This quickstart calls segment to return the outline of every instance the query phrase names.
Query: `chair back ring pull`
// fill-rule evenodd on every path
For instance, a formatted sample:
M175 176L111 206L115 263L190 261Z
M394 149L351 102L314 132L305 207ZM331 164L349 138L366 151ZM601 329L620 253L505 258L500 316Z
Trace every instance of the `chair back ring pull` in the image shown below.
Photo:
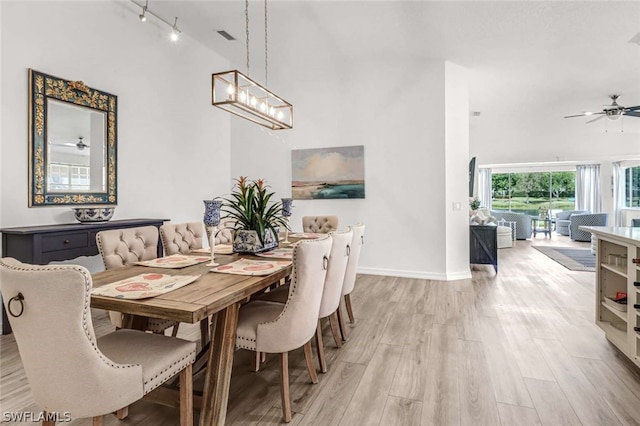
M8 312L11 316L15 318L19 317L23 314L24 308L24 302L23 304L24 297L22 293L17 293L19 294L15 296L10 299L7 304L7 308ZM15 300L16 301L20 303L20 310L17 314L13 312L12 305L12 304Z
M350 254L350 246L351 245L347 244L346 249L346 255L349 256Z
M325 256L327 255L323 256L323 270L327 270L328 266L328 262L329 260L327 256Z

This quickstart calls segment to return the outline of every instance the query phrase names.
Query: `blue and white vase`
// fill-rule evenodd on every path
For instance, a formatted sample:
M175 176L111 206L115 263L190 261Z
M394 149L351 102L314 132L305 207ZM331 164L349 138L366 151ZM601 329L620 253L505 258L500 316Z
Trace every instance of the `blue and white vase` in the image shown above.
M209 242L213 233L215 232L214 229L220 222L220 213L223 202L222 200L217 200L203 200L205 207L204 217L203 220L208 239Z
M205 207L204 217L203 221L206 226L215 226L219 225L220 221L220 210L224 202L220 200L203 200Z
M265 229L264 244L260 242L257 231L251 230L237 230L234 232L233 251L237 253L257 253L270 250L276 248L278 245L278 240L270 229Z
M287 217L291 216L292 214L292 198L283 198L281 199L282 205L282 216Z

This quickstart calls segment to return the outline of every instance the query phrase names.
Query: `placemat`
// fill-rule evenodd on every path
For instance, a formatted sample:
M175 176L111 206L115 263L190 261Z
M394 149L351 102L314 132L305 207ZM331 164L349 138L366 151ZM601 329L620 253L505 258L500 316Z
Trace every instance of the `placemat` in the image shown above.
M164 274L150 273L148 274L142 274L99 287L93 289L91 294L96 295L127 299L140 299L154 297L182 287L193 282L198 279L201 275L170 275Z
M291 260L293 255L293 248L278 248L276 249L256 254L257 256L269 258L278 258L287 259Z
M215 253L218 254L233 254L233 246L229 244L217 244L215 247ZM206 248L196 249L195 249L190 252L197 253L206 253L210 254L210 248L208 247L204 247Z
M289 237L297 238L312 239L316 239L326 235L327 234L317 233L291 233L293 234L289 234Z
M211 269L212 272L243 275L258 276L268 275L290 266L292 261L265 261L253 260L241 258L241 259L234 262L216 267Z
M135 264L143 266L162 268L181 268L193 265L211 260L209 256L190 256L178 254L145 261L135 262Z

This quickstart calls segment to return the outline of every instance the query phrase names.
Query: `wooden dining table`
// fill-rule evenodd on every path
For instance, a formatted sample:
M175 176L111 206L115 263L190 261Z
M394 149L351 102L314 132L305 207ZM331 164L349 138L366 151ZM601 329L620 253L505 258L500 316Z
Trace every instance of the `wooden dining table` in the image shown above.
M175 275L202 275L195 282L161 295L145 299L134 300L95 295L91 295L91 307L121 312L133 319L131 325L135 328L143 329L148 318L157 318L193 324L203 321L214 315L211 327L212 334L209 349L206 353L206 368L200 415L200 425L224 425L226 416L236 336L239 309L242 302L252 295L265 289L290 275L292 270L291 265L269 275L261 276L238 275L210 272L211 267L206 262L179 269L157 268L137 265L93 274L93 286L97 287L145 273L157 273ZM215 255L215 261L222 265L240 259L240 255ZM269 260L252 256L241 256L256 260Z

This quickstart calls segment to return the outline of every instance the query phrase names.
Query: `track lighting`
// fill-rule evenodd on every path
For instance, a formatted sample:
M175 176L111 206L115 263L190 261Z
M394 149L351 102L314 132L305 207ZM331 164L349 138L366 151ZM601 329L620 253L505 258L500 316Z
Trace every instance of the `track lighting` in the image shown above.
M177 27L177 22L178 18L176 17L175 17L174 25L172 27L172 31L170 37L173 42L178 41L180 31Z
M139 16L140 22L146 22L148 14L154 17L158 20L169 26L171 29L170 39L175 42L178 41L181 31L178 29L177 24L178 17L175 17L174 23L172 24L148 9L149 0L146 0L144 5L139 4L133 0L129 0L137 6L142 8L142 12Z
M140 21L144 22L148 19L146 17L146 13L148 6L148 0L147 0L145 4L142 9L142 14L139 15L139 17Z

